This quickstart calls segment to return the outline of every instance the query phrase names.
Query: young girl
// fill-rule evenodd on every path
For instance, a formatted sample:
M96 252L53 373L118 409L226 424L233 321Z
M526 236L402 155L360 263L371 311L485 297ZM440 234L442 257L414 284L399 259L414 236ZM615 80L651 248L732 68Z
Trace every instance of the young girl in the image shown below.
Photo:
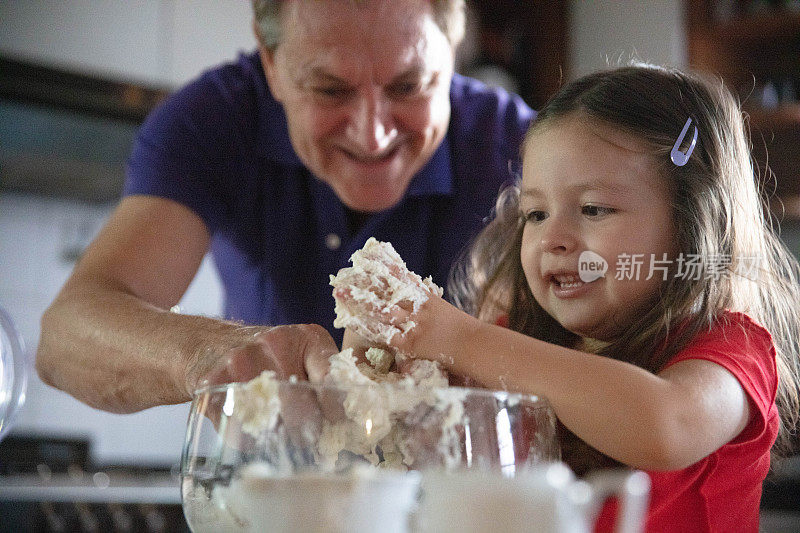
M450 286L461 311L433 293L422 305L388 304L377 291L374 303L353 299L350 289L335 292L373 330L413 321L417 325L405 333L397 329L388 346L415 357L439 361L447 370L487 387L547 396L566 431L562 432L563 459L580 474L597 467L622 464L650 472L652 484L648 531L758 531L761 485L770 467L770 450L786 452L798 418L798 345L800 338L798 266L766 221L752 167L742 114L732 95L720 85L664 68L638 65L589 75L564 87L539 114L524 147L521 183L500 195L495 216L478 238Z

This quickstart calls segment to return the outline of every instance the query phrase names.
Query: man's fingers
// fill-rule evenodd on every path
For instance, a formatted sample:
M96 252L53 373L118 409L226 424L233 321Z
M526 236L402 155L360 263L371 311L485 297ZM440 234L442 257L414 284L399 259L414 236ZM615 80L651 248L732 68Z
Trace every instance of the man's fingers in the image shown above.
M253 342L263 356L272 361L273 368L268 368L275 371L279 380L288 379L292 374L301 379L306 379L302 353L303 341L302 337L304 333L296 326L278 326L258 333L253 338Z
M319 325L307 324L301 325L278 326L269 330L256 335L255 339L276 362L278 366L278 379L287 379L293 375L302 380L307 379L307 362L310 358L315 361L314 365L315 371L319 367L317 361L325 360L338 351L335 343L328 332Z
M246 382L256 377L264 370L278 371L278 366L275 360L261 350L259 346L251 344L229 350L206 375L202 377L199 383L200 388L235 382Z
M326 420L333 423L337 423L347 419L344 406L346 395L344 391L334 388L324 387L319 390L318 397L318 403L322 413Z
M329 355L325 355L322 353L316 353L310 354L306 357L305 367L308 378L312 383L321 383L327 374L329 369Z
M265 353L256 345L248 345L243 347L231 350L228 356L228 369L233 382L243 382L248 381L258 376L265 370L270 370L279 372L279 365L275 358L269 353Z
M212 364L210 369L198 381L200 387L204 387L233 382L246 382L256 377L266 370L274 371L278 379L285 380L293 376L303 380L307 379L306 368L306 361L309 360L315 374L326 373L327 359L338 350L333 340L325 329L316 325L289 325L267 328L247 338L246 342L240 346L232 349Z
M305 371L310 381L316 383L321 383L328 372L329 366L329 358L339 351L335 343L326 330L319 326L309 326L310 330L308 340L304 350L304 363Z
M313 445L316 439L320 435L322 427L322 414L319 407L315 391L302 385L303 386L280 386L279 395L281 403L281 413L286 429L293 444L297 446L304 447Z

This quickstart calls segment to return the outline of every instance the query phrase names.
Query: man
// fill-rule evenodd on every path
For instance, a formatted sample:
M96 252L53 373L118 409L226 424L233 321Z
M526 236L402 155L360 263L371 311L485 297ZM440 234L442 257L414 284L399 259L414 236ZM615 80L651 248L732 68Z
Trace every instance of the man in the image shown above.
M187 400L204 379L227 381L249 379L268 367L281 375L318 378L342 333L332 330L333 306L328 280L370 236L392 242L414 271L443 285L453 260L481 226L502 184L510 179L508 163L515 158L532 113L519 99L453 74L455 50L463 34L463 0L358 0L254 0L254 28L260 44L258 53L209 72L177 93L155 111L141 129L129 163L125 197L44 316L36 367L43 380L98 408L122 413ZM168 312L181 297L210 246L226 292L225 314L232 322Z

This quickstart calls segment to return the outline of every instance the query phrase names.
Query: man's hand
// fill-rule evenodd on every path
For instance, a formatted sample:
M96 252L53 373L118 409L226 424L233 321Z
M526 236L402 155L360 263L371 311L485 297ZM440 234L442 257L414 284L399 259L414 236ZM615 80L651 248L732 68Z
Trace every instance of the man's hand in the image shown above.
M241 328L242 339L220 357L216 354L210 353L199 359L193 369L187 372L187 391L191 396L199 388L224 383L249 381L265 370L275 371L279 379L287 379L293 375L302 380L320 381L326 372L328 358L339 351L334 341L325 329L317 325L286 325L273 327L251 327Z

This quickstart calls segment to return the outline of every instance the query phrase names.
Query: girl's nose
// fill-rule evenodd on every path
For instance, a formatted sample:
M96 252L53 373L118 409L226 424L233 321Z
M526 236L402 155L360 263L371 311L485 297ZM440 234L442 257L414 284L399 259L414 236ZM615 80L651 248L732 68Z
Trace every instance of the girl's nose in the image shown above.
M568 254L576 250L578 241L575 229L571 223L565 220L556 218L552 216L544 222L542 230L540 243L543 251L556 254Z
M355 147L361 151L363 155L379 155L390 146L398 134L392 118L391 109L391 103L386 101L381 95L373 93L361 96L355 105L345 133Z

